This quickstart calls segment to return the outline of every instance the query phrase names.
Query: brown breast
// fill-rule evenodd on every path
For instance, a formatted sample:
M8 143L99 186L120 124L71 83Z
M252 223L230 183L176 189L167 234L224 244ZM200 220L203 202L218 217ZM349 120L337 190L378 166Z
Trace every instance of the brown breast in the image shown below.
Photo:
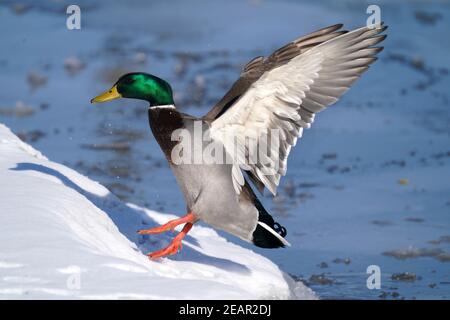
M173 131L184 127L183 119L181 115L175 108L161 107L153 107L148 109L149 122L152 132L165 155L167 160L171 163L171 152L173 148L179 141L172 141L171 136Z

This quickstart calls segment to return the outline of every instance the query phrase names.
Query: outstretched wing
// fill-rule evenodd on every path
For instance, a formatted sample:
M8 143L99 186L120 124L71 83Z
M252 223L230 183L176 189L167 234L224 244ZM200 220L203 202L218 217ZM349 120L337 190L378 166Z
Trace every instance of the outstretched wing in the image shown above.
M249 89L251 85L261 77L264 73L282 65L286 63L293 58L315 46L347 32L341 29L343 24L337 24L316 31L301 37L291 42L275 51L267 58L260 56L253 59L244 66L241 72L240 77L233 85L229 91L225 95L203 118L213 120L220 116L239 98Z
M286 173L288 156L291 148L302 134L303 128L309 128L314 119L315 114L338 100L370 65L376 59L375 55L383 49L375 46L387 36L381 34L387 27L371 28L365 27L348 32L336 31L341 27L337 25L320 30L308 36L303 37L279 49L267 58L257 57L244 68L243 75L221 101L204 118L215 119L211 123L210 134L213 139L222 143L235 164L232 171L233 181L236 192L240 193L244 180L241 169L247 171L251 179L258 184L266 187L274 195L281 177Z

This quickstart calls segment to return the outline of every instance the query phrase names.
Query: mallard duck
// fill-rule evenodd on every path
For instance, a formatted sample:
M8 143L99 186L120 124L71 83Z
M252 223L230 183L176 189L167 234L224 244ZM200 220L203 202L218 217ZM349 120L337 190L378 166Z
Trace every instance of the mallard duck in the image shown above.
M205 115L199 118L179 112L175 105L171 87L168 82L154 75L140 72L126 74L119 78L111 89L91 100L92 104L120 98L142 99L149 103L148 115L150 127L168 162L184 195L188 214L154 228L137 231L141 234L156 234L172 230L178 225L185 224L167 248L150 253L149 257L154 259L174 254L181 250L182 240L196 222L200 220L262 248L277 248L289 245L285 238L287 230L276 222L257 198L253 188L262 193L267 188L274 196L281 177L286 174L288 154L304 130L311 127L316 114L336 102L375 60L375 56L384 48L374 46L385 39L386 26L371 27L367 26L349 32L342 29L342 23L319 30L292 41L266 57L258 56L244 66L239 78L221 100ZM174 133L184 130L189 137L195 135L196 127L200 129L201 136L207 136L214 145L223 148L227 161L207 162L175 161L173 151L183 143L186 137L174 138ZM186 145L202 153L209 147L190 142ZM265 156L257 152L265 147L268 152ZM182 148L177 155L189 152ZM186 158L192 161L194 156L190 153ZM274 137L276 132L278 140L266 140Z

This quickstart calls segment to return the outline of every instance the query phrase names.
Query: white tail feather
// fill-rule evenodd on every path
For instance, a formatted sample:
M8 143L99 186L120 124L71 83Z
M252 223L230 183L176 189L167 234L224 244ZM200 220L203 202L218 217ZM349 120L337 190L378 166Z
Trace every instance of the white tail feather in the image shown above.
M258 224L271 233L276 237L286 246L290 246L292 245L279 234L274 230L266 224L264 222L258 221Z

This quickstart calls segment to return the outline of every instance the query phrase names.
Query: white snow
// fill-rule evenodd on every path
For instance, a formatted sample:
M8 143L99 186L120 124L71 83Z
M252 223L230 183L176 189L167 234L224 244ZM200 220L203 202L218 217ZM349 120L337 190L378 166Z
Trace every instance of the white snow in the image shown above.
M124 204L100 184L63 165L50 161L39 152L21 141L5 126L0 123L0 299L37 299L212 299L287 299L291 298L314 299L315 294L301 283L295 282L268 259L249 250L228 242L213 230L203 226L195 226L185 241L183 250L176 256L151 262L144 254L167 245L173 234L142 238L136 234L136 230L165 222L175 216L156 212L130 204Z

